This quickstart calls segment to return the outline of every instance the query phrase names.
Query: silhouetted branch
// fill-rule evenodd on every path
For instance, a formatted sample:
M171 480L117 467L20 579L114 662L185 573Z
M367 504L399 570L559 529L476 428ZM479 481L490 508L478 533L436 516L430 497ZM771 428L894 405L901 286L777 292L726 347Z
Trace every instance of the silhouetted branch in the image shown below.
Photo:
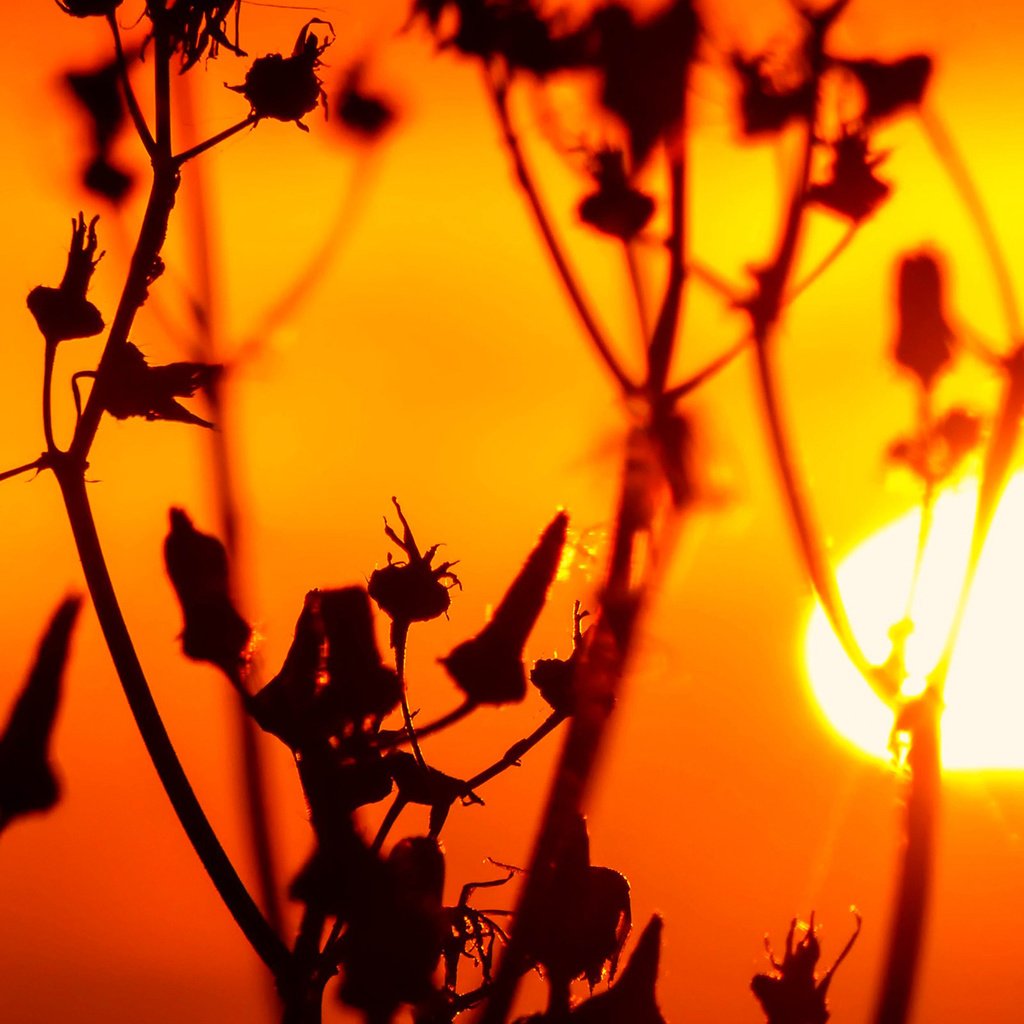
M810 271L787 292L785 298L786 303L791 302L814 283L821 275L827 271L852 242L861 225L861 221L852 221L843 235L814 268Z
M980 195L952 138L935 112L922 107L919 114L926 135L941 162L949 175L978 231L998 290L1009 338L1016 343L1022 336L1021 316L1008 266L992 224Z
M282 977L290 962L290 953L269 925L238 876L197 800L168 735L153 698L122 615L106 565L81 472L74 464L62 461L56 471L90 594L108 647L131 710L150 757L182 826L222 899L255 951L277 977Z
M624 393L629 394L636 392L636 386L623 371L589 309L557 240L526 164L518 139L510 120L507 101L507 86L497 81L492 70L485 67L486 85L502 130L505 143L513 162L518 180L525 194L563 285L597 353Z
M157 151L156 142L140 107L130 81L127 62L123 48L116 12L112 11L106 18L112 33L116 54L118 70L122 85L127 108L137 133L148 155L153 158Z
M257 115L251 114L242 120L200 143L176 155L173 159L174 165L179 168L186 162L203 153L243 130L256 124L258 120Z
M7 470L0 472L0 482L26 472L34 470L38 471L46 467L47 464L46 457L42 456L29 463Z
M562 722L566 716L561 712L554 710L534 732L510 747L503 756L490 766L466 781L465 786L467 792L474 790L486 782L491 780L509 768L519 765L522 757Z
M753 338L749 335L739 341L683 382L668 389L664 394L664 399L667 404L673 404L701 386L716 375L730 364L751 345Z

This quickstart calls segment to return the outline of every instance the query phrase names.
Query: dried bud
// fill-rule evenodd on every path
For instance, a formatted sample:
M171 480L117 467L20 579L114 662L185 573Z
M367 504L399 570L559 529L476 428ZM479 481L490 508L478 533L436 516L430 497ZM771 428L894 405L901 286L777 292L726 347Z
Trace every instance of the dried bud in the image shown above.
M548 589L555 576L565 542L568 518L565 512L559 512L548 526L496 610L492 619L477 636L459 645L441 660L451 678L473 704L503 704L522 700L526 692L526 676L522 661L525 644L545 602Z
M916 376L925 389L930 388L939 373L951 359L951 346L954 336L946 317L944 305L942 270L936 257L927 251L903 257L898 268L897 298L898 324L894 355L897 362Z
M377 140L391 128L396 118L396 113L392 104L385 99L367 92L362 86L363 66L357 63L346 75L334 106L336 120L343 129L363 141L370 142Z
M631 186L625 171L624 155L621 150L605 149L595 154L592 172L598 187L596 191L587 195L579 204L578 211L581 220L602 232L625 241L632 239L645 227L653 214L656 205L652 199Z
M530 680L537 688L544 700L556 711L565 716L571 715L575 708L575 675L578 663L584 650L584 636L581 629L582 619L588 616L589 612L581 610L580 601L574 603L573 618L573 649L569 659L541 659L536 662L530 674Z
M35 662L11 712L6 726L0 737L0 832L16 817L50 809L58 799L59 785L49 760L49 746L60 699L62 681L71 635L81 603L79 598L68 598L58 607L40 643Z
M97 239L95 228L98 217L93 217L87 225L82 214L72 220L72 235L64 278L58 287L37 286L28 295L27 304L47 342L51 344L70 339L90 337L100 333L104 327L104 321L99 311L85 296L96 265L101 257L96 257Z
M196 530L187 514L182 509L172 508L170 512L171 529L165 541L164 550L166 570L180 602L184 618L182 641L184 654L194 660L206 661L218 666L232 679L236 678L251 634L250 627L236 610L230 598L227 554L219 539Z
M409 525L396 498L391 497L403 529L403 537L399 538L385 518L385 533L408 557L408 561L394 562L389 552L387 565L371 573L368 585L368 593L391 619L396 626L419 621L429 621L446 613L450 605L449 589L462 584L451 570L456 562L444 562L435 567L431 563L440 545L434 545L421 555Z
M745 136L755 137L779 132L794 120L810 117L814 102L814 86L805 74L795 78L774 75L769 72L770 60L765 54L749 60L735 52L732 56L733 67L739 77L741 90L740 101L741 129Z
M272 54L256 59L250 68L242 85L228 87L242 94L250 103L252 114L256 119L271 118L283 121L294 121L304 132L309 129L300 119L323 103L326 112L326 99L317 70L321 65L320 57L333 41L333 29L330 23L315 17L301 30L291 56L285 57L280 54ZM322 43L310 29L313 24L326 25L330 33Z
M217 57L220 45L239 56L245 56L245 52L239 47L237 36L237 20L239 0L177 0L172 4L162 7L154 13L153 6L149 5L150 16L161 19L175 52L180 52L182 59L182 72L187 71L205 54L209 57ZM235 15L236 40L231 41L226 34L227 19L233 11Z

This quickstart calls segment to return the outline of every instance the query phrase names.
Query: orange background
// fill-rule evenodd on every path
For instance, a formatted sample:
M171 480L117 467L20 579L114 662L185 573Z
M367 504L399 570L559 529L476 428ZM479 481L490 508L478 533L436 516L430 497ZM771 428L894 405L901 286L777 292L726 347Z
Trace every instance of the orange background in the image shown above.
M428 719L456 701L435 659L477 629L557 505L584 531L610 527L624 417L612 388L588 353L515 186L474 66L433 50L420 29L396 37L404 7L326 6L339 34L325 77L370 51L370 84L390 91L404 110L399 130L370 155L344 144L313 114L310 137L285 124L260 124L202 160L214 228L219 325L226 353L257 332L268 305L336 224L354 182L363 191L314 297L237 368L229 433L243 490L248 612L263 636L266 672L279 667L306 589L362 581L388 551L380 519L397 493L422 544L444 541L464 580L449 617L412 633L411 698ZM691 403L705 490L651 616L589 813L593 858L630 878L637 924L657 910L667 919L660 999L668 1020L760 1020L748 980L763 967L762 933L781 941L790 917L816 909L827 962L846 940L851 903L865 916L861 941L831 987L835 1020L867 1020L882 958L900 827L900 780L839 742L816 714L802 673L798 640L809 602L766 455L750 364L741 358ZM181 835L136 735L90 610L79 628L55 745L66 796L54 814L15 825L0 841L0 1018L13 1024L268 1020L263 975ZM949 252L953 306L977 328L997 338L1002 330L990 277L968 222L916 123L906 119L879 138L895 193L841 261L790 310L784 331L783 380L801 457L837 556L913 503L913 492L884 473L885 445L911 422L911 393L887 365L893 257L926 241ZM118 592L167 724L206 810L248 879L229 688L178 654L179 613L161 568L168 506L186 506L202 530L215 524L205 433L179 424L106 421L92 455L91 492ZM31 460L40 449L41 346L23 299L32 286L60 279L71 214L99 208L75 186L82 139L59 87L59 73L104 53L103 26L72 21L47 4L9 5L0 37L3 231L0 276L5 372L0 383L0 468ZM1016 1022L1023 999L1024 799L1018 774L950 776L943 805L937 881L916 1020ZM1021 281L1023 10L1010 0L954 4L855 0L835 36L842 53L888 57L925 50L939 59L930 99L957 137ZM737 2L714 4L708 59L697 73L693 147L692 249L734 282L773 242L784 165L771 147L737 147L721 54L739 45L749 51L779 33L785 7ZM49 609L81 580L54 482L17 478L0 487L1 708L16 692ZM484 790L487 807L455 808L445 831L451 901L464 881L494 877L484 858L524 864L558 737ZM515 106L534 165L588 291L631 365L639 365L634 320L618 249L576 227L573 210L587 183L529 127L540 101L526 89ZM452 775L477 771L540 721L546 711L534 696L521 708L487 712L428 743L428 757ZM269 744L278 846L287 873L303 862L311 840L288 752ZM695 286L677 368L680 377L732 343L743 324ZM572 600L590 600L597 577L578 568L555 586L528 653L566 653ZM194 135L200 139L245 114L244 101L220 86L241 81L246 64L226 57L206 69ZM131 204L122 225L111 212L99 222L105 256L90 294L110 317L139 208ZM308 13L254 6L243 9L243 42L252 54L288 49ZM154 294L173 317L190 282L189 192L183 192L167 246L168 273ZM66 376L96 360L98 340L63 345L58 373L59 431L70 426ZM150 308L132 335L156 363L183 357ZM816 213L807 236L807 267L839 237L841 225ZM981 404L995 391L979 372L960 386ZM408 833L426 826L414 809L399 824Z

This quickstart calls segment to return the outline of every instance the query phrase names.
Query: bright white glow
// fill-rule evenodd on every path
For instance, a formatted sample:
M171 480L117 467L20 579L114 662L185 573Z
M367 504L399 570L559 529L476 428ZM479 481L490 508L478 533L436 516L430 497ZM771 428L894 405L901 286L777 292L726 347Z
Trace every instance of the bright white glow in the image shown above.
M945 769L1024 768L1024 474L1013 477L1000 503L978 573L948 677L942 729L942 756ZM853 628L868 656L877 664L890 652L889 629L903 618L915 553L920 513L915 511L874 534L853 551L838 568L838 579ZM936 504L934 523L911 616L915 627L907 645L907 665L911 680L919 685L938 657L953 614L968 553L976 496L975 480L941 496ZM871 755L885 760L893 716L849 663L819 606L814 606L805 634L805 657L811 688L830 725L843 737Z

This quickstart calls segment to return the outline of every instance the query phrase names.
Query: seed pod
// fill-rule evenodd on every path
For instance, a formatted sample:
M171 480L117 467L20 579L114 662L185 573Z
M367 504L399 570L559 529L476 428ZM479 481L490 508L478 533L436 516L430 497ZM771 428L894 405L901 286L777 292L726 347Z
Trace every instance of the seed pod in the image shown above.
M944 306L942 270L936 256L928 252L921 252L903 257L898 267L897 302L898 324L894 355L897 362L915 375L926 390L932 386L936 377L950 361L952 344L954 336L946 317Z

